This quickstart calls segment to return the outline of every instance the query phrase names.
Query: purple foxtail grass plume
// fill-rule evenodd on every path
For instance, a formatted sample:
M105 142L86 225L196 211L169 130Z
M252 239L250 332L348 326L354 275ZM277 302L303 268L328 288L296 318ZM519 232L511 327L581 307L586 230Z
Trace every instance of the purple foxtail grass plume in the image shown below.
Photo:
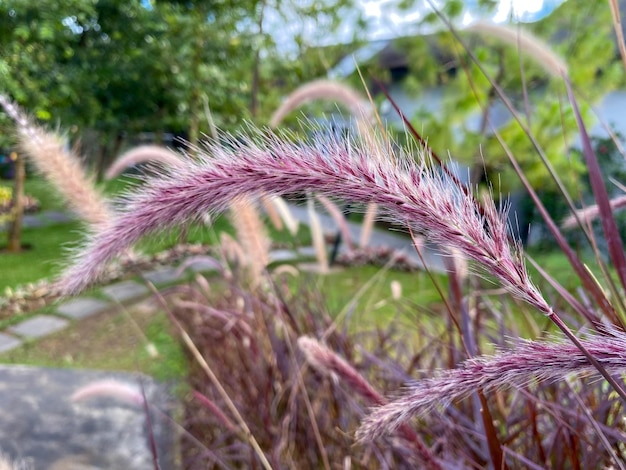
M351 391L359 395L372 405L384 405L386 400L360 373L345 360L313 338L303 336L297 339L298 348L303 352L308 363L319 372L323 374L331 374L337 377L349 387ZM430 450L415 432L407 426L400 425L400 434L406 439L411 442L422 459L427 468L434 470L442 470L441 466Z
M407 225L411 230L424 233L435 244L455 247L465 256L482 266L516 297L527 302L544 314L553 314L552 309L528 277L520 247L509 245L505 215L499 213L491 199L485 198L482 214L476 207L474 198L449 181L447 176L430 169L423 152L419 163L399 149L381 159L369 159L368 148L351 141L330 138L325 142L289 143L274 135L258 136L257 141L233 142L228 147L210 146L211 157L189 162L174 174L151 178L141 187L126 195L125 203L112 224L92 234L85 246L74 258L74 264L66 270L59 284L64 293L78 292L97 280L108 262L143 236L161 229L172 228L197 219L208 211L218 212L225 210L232 199L245 194L270 193L280 195L315 191L328 196L363 203L373 202L379 205L390 220Z
M467 397L477 390L486 392L500 390L510 387L523 387L534 381L559 381L572 374L598 376L598 372L576 345L568 343L552 343L527 340L513 350L502 352L493 356L481 356L466 360L459 369L443 370L434 376L420 380L408 386L406 391L401 397L373 410L365 419L357 433L357 440L368 441L393 431L412 417L424 415L438 408L444 408L453 402ZM626 368L626 338L622 332L613 335L595 336L581 342L585 348L611 373L623 372Z
M571 215L564 219L561 225L562 228L569 229L576 227L579 222L586 225L595 219L599 217L600 214L598 206L594 204L585 208L578 210L576 215ZM613 210L625 208L626 204L626 195L621 195L610 200L610 205Z
M189 311L196 312L205 315L209 318L214 318L224 323L224 331L230 331L234 328L241 331L245 336L251 337L255 333L251 328L249 324L241 320L240 315L232 312L220 310L204 304L200 302L178 299L174 299L174 305L178 308L185 309Z
M66 143L58 136L44 130L32 122L19 107L4 95L0 95L0 105L11 118L16 122L20 147L41 174L50 181L64 198L72 210L88 224L97 225L106 225L112 218L112 212L105 199L95 187L92 179L88 177L79 159L68 150Z
M193 393L194 398L200 402L207 409L221 422L228 431L233 432L237 432L237 427L226 415L219 407L217 404L204 395L199 392L194 390Z
M142 406L144 403L144 397L141 391L137 386L122 382L118 380L109 379L89 383L79 389L70 397L70 401L77 402L94 398L104 397L111 398L136 406Z
M143 145L131 149L119 156L106 171L105 178L110 179L117 177L128 168L135 166L141 163L154 163L159 164L166 168L176 168L182 165L183 157L168 149L157 145Z
M324 195L319 194L315 196L322 204L327 212L333 219L337 225L341 234L343 240L348 250L353 250L353 245L352 238L349 227L347 223L346 218L338 206L332 201Z
M465 31L475 32L496 38L514 47L518 47L522 53L533 59L537 64L541 65L546 72L555 77L562 77L568 75L568 68L566 62L560 57L544 42L527 31L517 28L513 28L509 26L482 21L478 21L466 28Z

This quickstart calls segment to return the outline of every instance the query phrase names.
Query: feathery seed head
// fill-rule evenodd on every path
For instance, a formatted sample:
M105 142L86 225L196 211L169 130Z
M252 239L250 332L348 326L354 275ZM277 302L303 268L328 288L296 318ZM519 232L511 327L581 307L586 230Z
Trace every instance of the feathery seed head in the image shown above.
M111 179L116 177L122 173L126 169L141 163L155 163L160 164L166 167L176 168L181 165L182 157L167 148L155 145L143 145L133 148L118 157L108 169L105 174L105 179Z
M371 404L381 405L385 402L384 398L372 387L362 375L342 358L313 338L303 336L298 339L298 347L303 352L308 363L321 373L337 375L343 381L349 385L353 391L364 398Z
M436 408L442 408L456 400L464 398L481 388L485 392L516 386L524 386L535 380L544 381L561 381L569 375L598 374L597 370L587 359L576 345L561 342L553 343L530 341L524 341L520 346L511 351L503 352L493 356L481 356L466 361L458 369L444 370L433 376L419 381L408 386L406 391L401 397L375 409L363 422L357 433L357 439L365 441L371 440L396 429L412 417L426 414ZM586 349L610 372L623 371L626 367L626 341L623 334L608 336L596 336L582 342Z
M478 21L466 28L466 30L494 37L501 40L514 47L518 47L522 53L531 57L551 75L555 77L563 77L568 75L568 68L566 62L560 57L544 42L527 31L504 25L483 21Z
M112 217L111 211L105 199L96 189L92 181L85 172L80 160L67 149L67 143L54 133L48 132L33 123L19 107L5 96L0 95L0 104L8 115L16 122L20 147L24 153L35 165L39 172L45 176L55 187L64 198L73 211L89 224L94 225L106 225Z
M208 211L217 212L225 210L232 199L247 194L268 194L285 195L309 191L356 202L377 204L388 218L424 234L435 243L456 248L467 258L476 262L494 276L515 295L545 313L551 313L550 308L539 292L531 283L517 248L509 246L505 218L489 200L480 214L471 195L467 195L445 176L430 169L425 154L419 153L417 162L400 150L383 158L370 158L368 147L351 141L329 138L324 141L297 143L286 142L273 133L256 139L246 138L227 145L209 144L209 154L196 161L188 160L173 174L165 174L148 179L145 186L126 196L124 207L114 222L91 237L61 281L61 288L67 293L78 292L96 280L107 262L148 233L177 226L198 219Z

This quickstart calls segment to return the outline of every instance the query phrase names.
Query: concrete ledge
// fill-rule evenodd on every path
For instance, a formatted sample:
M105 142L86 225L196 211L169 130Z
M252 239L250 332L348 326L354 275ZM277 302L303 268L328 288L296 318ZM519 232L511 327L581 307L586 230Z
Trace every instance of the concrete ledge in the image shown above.
M180 280L183 276L179 274L177 269L172 267L165 267L160 269L154 270L143 274L143 277L155 285L160 285L172 283Z

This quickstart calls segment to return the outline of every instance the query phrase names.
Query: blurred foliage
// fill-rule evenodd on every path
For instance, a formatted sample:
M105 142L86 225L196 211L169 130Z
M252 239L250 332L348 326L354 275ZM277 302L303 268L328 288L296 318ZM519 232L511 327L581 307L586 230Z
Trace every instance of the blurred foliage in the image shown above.
M71 0L60 3L52 0L9 0L0 3L0 91L8 94L39 120L60 124L94 148L89 152L104 160L119 150L122 140L146 131L153 132L157 141L165 131L194 139L209 129L206 110L208 106L216 126L229 131L249 118L263 125L282 96L300 84L324 73L332 64L305 39L305 20L314 22L321 38L338 28L343 14L353 0L303 3L290 0L161 1L129 0ZM298 47L297 60L285 56L264 24L270 12L275 17L284 18ZM0 113L0 147L10 145L11 123ZM249 112L254 98L258 101L259 114ZM300 25L289 18L303 18Z
M591 137L591 143L603 171L602 176L610 197L621 196L623 192L614 182L626 184L626 165L621 148L624 142L623 136L618 132L612 137L606 136L602 137L596 136ZM538 191L538 195L551 216L557 223L563 221L571 212L567 203L557 190L548 186ZM581 172L580 184L572 194L577 207L588 207L596 203L592 190L586 167ZM532 201L528 199L525 203L524 209L532 214L533 224L532 230L541 233L548 233L548 229ZM577 229L571 229L563 232L572 246L581 247L591 251L582 232ZM592 224L593 235L601 252L606 252L606 242L599 218L595 219ZM545 251L557 248L557 244L552 237L537 237L536 249ZM622 237L626 236L626 210L614 210L614 217ZM583 157L581 149L572 151L577 161L582 161Z
M207 109L218 128L232 130L248 119L263 126L284 95L304 82L324 75L363 40L356 32L350 44L321 47L310 39L311 23L318 39L341 29L341 21L355 0L304 3L293 0L158 1L122 0L67 1L60 4L51 0L11 0L0 3L0 79L6 92L39 119L71 129L71 137L81 136L84 151L100 169L129 140L143 131L152 132L157 143L166 131L189 139L192 143L209 130ZM485 177L503 193L519 188L518 177L511 172L507 157L485 120L484 107L500 101L489 82L449 30L396 39L392 46L409 63L409 73L402 85L408 95L420 97L437 87L445 87L444 99L438 112L418 111L412 118L413 125L424 132L435 152L450 156L471 167L475 182ZM577 133L561 81L550 77L532 58L520 57L515 48L484 35L461 32L464 42L511 100L559 175L572 175L568 188L573 191L584 168L577 154L566 150ZM574 86L584 99L592 101L624 82L614 46L610 9L601 2L569 0L540 22L523 26L551 43L556 52L567 58ZM500 132L536 188L554 185L523 128L511 119L500 126ZM269 17L284 23L296 46L289 56L277 41L276 31L269 31ZM382 69L377 56L359 66L364 77L390 82L389 70ZM463 13L463 1L448 0L441 10L458 23ZM0 113L0 147L10 145L11 125ZM422 17L423 28L441 28L441 22L434 14ZM395 5L400 11L415 8L415 1L400 1ZM357 89L362 89L362 80L355 72L347 81ZM487 12L495 6L494 1L480 1L478 7ZM524 90L528 91L530 116L524 102ZM321 112L334 113L335 106L325 106ZM589 117L588 105L583 105L583 115Z
M520 55L515 48L487 34L459 31L466 50L433 12L422 20L423 31L440 31L393 40L393 48L408 64L408 76L399 84L407 95L420 102L434 91L443 88L444 97L439 110L419 109L410 119L415 128L424 134L432 148L441 156L449 155L471 168L474 182L487 181L499 191L506 193L520 188L519 179L510 167L505 151L494 136L484 110L489 106L502 108L499 97L483 73L470 57L468 50L476 56L481 65L507 96L539 144L558 175L564 179L567 189L575 192L580 177L586 169L578 153L568 150L578 133L575 120L569 108L567 95L561 79L551 77L534 58ZM622 65L617 54L610 10L606 3L581 0L568 0L547 17L535 23L523 24L522 28L549 43L555 52L566 59L573 85L582 104L582 112L587 124L591 122L589 104L624 83ZM555 188L554 184L525 131L513 118L500 120L499 132L536 188ZM363 67L369 75L393 86L388 73L375 58ZM449 0L442 6L442 12L456 24L461 24L462 2ZM498 115L511 116L504 108ZM486 2L483 6L487 10L493 6Z

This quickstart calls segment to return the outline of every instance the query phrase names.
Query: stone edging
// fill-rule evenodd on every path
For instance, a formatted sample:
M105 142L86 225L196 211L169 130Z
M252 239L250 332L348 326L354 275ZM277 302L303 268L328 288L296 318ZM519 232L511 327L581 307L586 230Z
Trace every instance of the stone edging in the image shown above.
M99 291L104 298L97 298L92 296L76 297L55 305L53 313L37 314L21 322L8 327L0 333L0 354L14 349L28 342L40 339L65 329L75 321L91 317L108 310L116 308L123 304L135 302L149 296L150 292L147 286L138 281L126 280L102 287ZM145 279L158 287L173 284L186 278L186 272L204 272L214 271L214 266L200 261L196 261L188 267L185 273L174 267L163 267L141 274ZM271 252L270 257L272 262L285 262L294 261L304 256L312 255L312 249L307 247L294 252L289 250L276 250Z

